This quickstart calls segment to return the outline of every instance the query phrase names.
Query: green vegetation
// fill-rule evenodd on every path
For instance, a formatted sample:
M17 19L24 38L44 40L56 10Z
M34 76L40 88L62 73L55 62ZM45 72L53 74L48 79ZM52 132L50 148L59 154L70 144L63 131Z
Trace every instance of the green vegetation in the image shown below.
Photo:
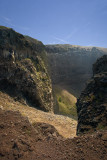
M76 119L77 119L77 115L76 104L76 98L70 93L66 90L65 90L62 88L56 86L55 89L55 95L56 95L59 107L59 112L60 114L70 116Z
M61 95L58 100L59 102L63 101L61 99Z

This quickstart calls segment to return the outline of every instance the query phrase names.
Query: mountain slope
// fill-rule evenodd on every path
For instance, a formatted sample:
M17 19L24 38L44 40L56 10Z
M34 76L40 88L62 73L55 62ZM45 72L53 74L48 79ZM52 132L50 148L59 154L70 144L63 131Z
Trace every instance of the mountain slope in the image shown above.
M54 91L54 95L56 96L57 102L57 106L55 112L55 113L59 113L59 114L68 116L72 118L77 119L77 115L76 104L77 100L76 97L73 96L68 90L63 88L63 87L55 85L53 85Z
M81 134L89 132L91 133L97 130L106 130L107 128L107 55L104 55L104 56L97 60L97 61L93 66L93 76L92 78L85 89L81 94L77 102L78 121L77 134Z
M70 137L72 138L76 136L76 130L77 124L77 120L72 119L68 117L60 115L56 115L52 113L50 113L44 112L30 106L29 106L22 101L16 100L10 96L6 93L0 92L0 108L4 110L19 111L23 116L28 118L31 124L33 124L33 125L37 123L37 122L42 123L46 123L51 125L55 127L60 134L61 135L66 138L70 138Z
M53 112L54 110L53 105L53 101L52 88L51 79L50 79L46 65L46 55L45 46L39 41L27 36L24 36L16 32L12 29L4 27L0 27L0 104L4 109L9 110L13 110L18 111L18 110L23 114L28 117L31 123L36 122L43 122L48 123L54 126L55 126L60 133L66 137L68 137L76 135L76 124L77 124L76 120L73 120L67 117L63 117L59 115L55 116L54 114L47 114L38 110L41 110L54 113ZM63 130L64 126L66 126L65 130ZM35 109L31 108L33 107L37 109Z
M43 57L46 57L45 47L44 46L41 42L34 39L29 39L22 35L16 32L12 29L0 26L0 90L6 92L12 96L16 99L17 99L25 101L25 103L30 104L35 107L42 110L47 111L53 112L53 104L52 87L51 80L48 73L47 69L45 65Z

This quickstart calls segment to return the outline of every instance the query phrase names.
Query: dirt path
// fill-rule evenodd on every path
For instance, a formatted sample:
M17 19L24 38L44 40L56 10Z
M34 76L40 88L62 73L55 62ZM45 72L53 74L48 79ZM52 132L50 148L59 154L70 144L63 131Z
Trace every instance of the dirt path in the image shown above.
M60 115L56 115L52 113L48 113L38 110L34 108L30 107L18 102L19 101L14 101L14 99L10 97L10 96L5 93L0 92L0 104L1 108L6 109L4 110L8 110L19 111L23 116L28 117L29 121L33 124L37 122L42 122L47 123L52 125L56 128L60 135L61 135L66 138L72 138L76 136L76 131L77 121L68 117Z

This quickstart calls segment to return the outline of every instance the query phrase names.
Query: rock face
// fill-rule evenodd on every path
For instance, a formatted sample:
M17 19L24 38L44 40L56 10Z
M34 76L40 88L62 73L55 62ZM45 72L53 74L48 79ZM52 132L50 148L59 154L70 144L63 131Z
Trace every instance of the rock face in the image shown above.
M92 78L85 89L81 94L77 102L78 123L77 130L77 134L81 134L89 132L91 132L102 129L106 129L107 125L107 55L104 55L104 56L97 60L97 61L93 66L93 74L94 74Z
M107 49L95 47L85 47L70 45L46 45L46 49L48 54L48 61L50 70L50 74L52 79L53 84L58 85L63 85L64 87L67 86L67 88L71 88L71 92L74 96L78 97L79 96L81 92L85 87L86 82L91 78L92 74L92 65L97 59L105 54L107 54Z
M26 37L16 32L12 29L0 26L0 31L0 89L6 92L7 92L16 99L20 100L24 99L24 103L28 103L37 108L46 111L53 111L53 103L52 88L51 81L49 76L44 62L45 60L46 54L44 45L41 42L26 36Z

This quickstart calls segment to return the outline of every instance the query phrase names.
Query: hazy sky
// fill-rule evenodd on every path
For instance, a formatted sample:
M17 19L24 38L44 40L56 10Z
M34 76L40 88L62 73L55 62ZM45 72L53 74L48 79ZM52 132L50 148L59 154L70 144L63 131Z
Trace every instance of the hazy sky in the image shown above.
M42 41L45 44L49 44L64 43L77 45L88 46L97 46L106 47L107 49L107 0L0 0L0 25L2 25L13 28L15 30L25 35L28 35L32 37Z

